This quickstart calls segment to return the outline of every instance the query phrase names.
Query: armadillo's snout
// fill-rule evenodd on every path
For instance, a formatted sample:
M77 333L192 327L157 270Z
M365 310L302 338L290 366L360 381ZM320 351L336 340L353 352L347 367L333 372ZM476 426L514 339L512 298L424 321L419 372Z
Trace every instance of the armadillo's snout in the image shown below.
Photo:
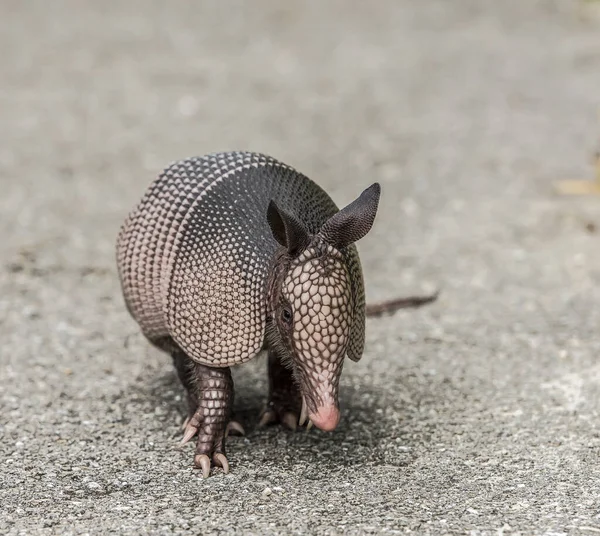
M333 431L338 425L340 418L340 409L334 405L320 406L315 413L309 413L309 417L310 419L316 427L324 431Z
M337 402L337 397L333 398L327 396L322 398L314 411L308 407L304 395L301 413L299 423L302 426L306 421L310 421L309 425L314 425L318 428L324 431L333 431L338 425L340 418L340 411Z

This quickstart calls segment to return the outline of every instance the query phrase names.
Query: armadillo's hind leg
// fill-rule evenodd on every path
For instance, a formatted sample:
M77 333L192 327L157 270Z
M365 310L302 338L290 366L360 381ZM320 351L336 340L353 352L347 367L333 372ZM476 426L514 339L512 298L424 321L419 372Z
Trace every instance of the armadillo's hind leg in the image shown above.
M226 474L229 470L229 465L225 453L225 442L233 404L234 393L232 376L229 368L212 368L192 362L189 370L194 394L197 404L195 411L186 424L182 444L187 443L194 435L198 435L194 462L196 467L202 469L203 478L208 477L210 470L211 464L222 467Z
M263 411L260 418L259 426L275 423L281 423L293 431L297 428L302 406L302 398L296 383L294 382L291 370L283 366L278 356L270 350L268 360L269 390L269 395L267 405Z

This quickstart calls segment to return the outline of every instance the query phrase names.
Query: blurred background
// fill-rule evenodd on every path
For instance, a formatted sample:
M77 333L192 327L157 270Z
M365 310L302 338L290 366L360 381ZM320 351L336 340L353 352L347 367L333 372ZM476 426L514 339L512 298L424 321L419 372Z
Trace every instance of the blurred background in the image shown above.
M314 530L351 531L516 529L556 530L598 523L597 485L599 365L600 196L558 196L553 188L557 180L594 178L593 155L600 143L600 3L575 0L484 0L251 2L0 0L0 32L0 459L9 460L0 471L1 530L67 531L69 522L83 531L166 532L194 527L199 495L206 507L200 521L207 530ZM171 160L233 149L261 151L290 164L316 181L342 206L375 180L383 185L382 201L374 230L359 243L369 301L442 289L435 305L370 322L364 360L346 367L342 388L343 424L333 435L294 436L277 430L252 430L267 389L261 363L239 374L238 402L250 431L247 443L231 442L232 475L199 486L189 465L191 453L172 450L184 405L166 357L150 350L123 306L115 270L114 243L120 224L153 179ZM262 496L264 488L284 490Z

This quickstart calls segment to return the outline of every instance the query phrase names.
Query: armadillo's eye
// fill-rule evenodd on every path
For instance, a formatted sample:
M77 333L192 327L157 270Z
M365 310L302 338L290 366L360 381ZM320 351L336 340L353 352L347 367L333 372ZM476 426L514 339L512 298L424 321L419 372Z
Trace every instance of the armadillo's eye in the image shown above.
M293 316L291 309L285 306L282 310L282 318L287 324L291 324Z

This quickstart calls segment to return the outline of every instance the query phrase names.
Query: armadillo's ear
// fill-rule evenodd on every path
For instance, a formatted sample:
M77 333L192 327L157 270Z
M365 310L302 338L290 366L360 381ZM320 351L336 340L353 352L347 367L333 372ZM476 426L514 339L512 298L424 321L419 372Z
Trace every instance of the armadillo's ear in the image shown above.
M368 233L372 226L377 212L381 189L379 183L375 183L361 193L357 199L341 210L324 223L319 234L324 240L338 249L341 249L357 241Z
M304 225L293 216L280 209L272 199L268 205L267 215L267 219L274 237L278 243L287 248L289 255L298 255L307 247L310 242L310 236Z

